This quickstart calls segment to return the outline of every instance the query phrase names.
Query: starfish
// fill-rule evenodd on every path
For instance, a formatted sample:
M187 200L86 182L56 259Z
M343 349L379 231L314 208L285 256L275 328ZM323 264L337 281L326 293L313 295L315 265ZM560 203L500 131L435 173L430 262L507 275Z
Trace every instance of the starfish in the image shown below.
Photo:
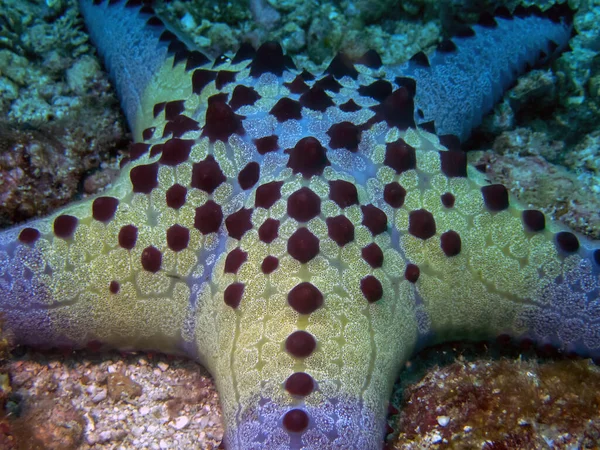
M482 15L478 24L441 43L430 57L421 52L400 66L385 66L372 51L355 61L340 53L320 76L298 69L277 43L266 43L256 50L244 44L234 56L212 60L188 45L142 0L80 0L81 9L92 37L115 83L135 140L118 181L101 195L0 234L0 306L4 329L19 343L37 346L86 346L99 344L125 349L150 349L189 356L201 362L216 377L226 426L224 442L228 449L382 448L387 407L393 383L407 358L423 346L450 339L526 338L585 356L600 356L600 246L547 220L542 213L515 203L503 185L489 183L467 160L459 145L525 67L546 62L567 47L573 11L559 4L542 13L537 8L498 9L494 15Z

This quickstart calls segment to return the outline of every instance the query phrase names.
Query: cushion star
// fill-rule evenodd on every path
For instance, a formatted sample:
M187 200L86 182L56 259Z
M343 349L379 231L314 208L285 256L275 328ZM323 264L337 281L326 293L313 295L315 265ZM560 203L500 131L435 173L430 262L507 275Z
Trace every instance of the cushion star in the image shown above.
M600 355L600 251L598 245L548 222L542 213L515 204L501 184L488 185L482 175L468 165L460 144L524 67L548 60L566 47L571 31L571 10L559 5L543 13L533 9L501 10L439 45L433 55L418 54L401 66L385 67L373 51L356 61L339 54L320 76L298 70L277 43L264 43L257 51L243 45L235 56L212 61L183 42L142 0L80 0L89 31L113 78L136 141L115 185L100 196L0 234L0 306L5 328L20 343L42 346L67 345L80 348L94 341L119 348L156 349L195 357L213 373L222 399L227 448L381 448L391 387L404 362L422 346L453 338L486 339L504 335L551 345L586 356Z

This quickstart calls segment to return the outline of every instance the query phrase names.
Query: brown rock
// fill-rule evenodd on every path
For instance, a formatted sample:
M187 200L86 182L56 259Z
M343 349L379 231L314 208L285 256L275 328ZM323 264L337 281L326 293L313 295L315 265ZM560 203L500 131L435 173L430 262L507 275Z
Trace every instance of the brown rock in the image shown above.
M54 449L67 450L79 448L83 435L85 424L82 413L74 408L71 402L54 399L49 396L34 399L29 398L24 409L24 414L13 422L13 432L16 437L20 448L49 450Z
M109 398L116 402L122 399L126 401L142 395L142 387L137 383L124 374L116 372L108 375L107 382L108 394Z

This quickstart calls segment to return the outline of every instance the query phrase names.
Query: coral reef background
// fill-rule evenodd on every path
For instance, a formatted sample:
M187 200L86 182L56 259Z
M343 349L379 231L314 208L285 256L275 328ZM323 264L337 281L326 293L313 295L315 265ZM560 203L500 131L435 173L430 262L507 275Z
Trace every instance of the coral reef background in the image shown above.
M46 213L81 196L93 193L111 181L119 154L126 152L127 129L116 98L84 31L75 0L3 0L0 6L0 148L0 227ZM596 238L600 237L600 133L598 126L600 115L600 37L597 27L600 4L597 0L571 0L572 5L579 8L574 25L579 34L570 41L574 50L563 55L549 68L538 69L521 78L467 145L484 153L471 152L471 160L486 166L491 180L505 183L523 202L542 209L574 229ZM474 22L481 10L492 10L500 4L514 7L518 1L442 0L329 1L301 0L189 1L173 0L160 8L165 17L188 35L205 52L214 57L235 50L241 41L256 44L272 39L280 41L299 66L314 70L325 65L338 50L356 56L371 48L379 52L386 64L401 63L418 51L430 49L459 22ZM548 6L551 2L544 0L532 3Z
M0 228L44 214L65 204L100 191L117 174L119 157L126 154L130 137L115 94L85 33L75 0L0 0ZM194 363L144 355L48 354L20 350L3 364L4 419L0 423L0 448L171 448L191 442L199 448L215 448L220 440L216 394L207 373ZM519 348L500 358L494 351L472 351L472 346L447 346L419 354L403 376L396 395L399 425L395 448L536 448L574 448L593 448L600 440L600 423L597 369L586 362L550 361L539 365L533 352L527 362L518 361ZM600 0L574 0L576 36L571 41L572 48L549 67L537 68L519 80L467 144L470 160L494 182L502 182L524 203L540 209L575 230L600 239L600 20ZM300 0L192 1L174 0L160 6L164 16L193 39L203 51L213 57L235 50L241 42L259 43L272 39L280 41L299 67L315 70L326 65L338 50L356 56L371 48L379 52L385 64L401 63L420 50L430 50L460 22L474 22L482 10L492 11L497 5L515 6L519 1L469 0L346 0L330 1ZM189 377L202 386L194 404L172 386L181 386ZM525 1L544 7L552 0ZM114 385L127 392L117 396ZM41 426L52 416L49 428Z

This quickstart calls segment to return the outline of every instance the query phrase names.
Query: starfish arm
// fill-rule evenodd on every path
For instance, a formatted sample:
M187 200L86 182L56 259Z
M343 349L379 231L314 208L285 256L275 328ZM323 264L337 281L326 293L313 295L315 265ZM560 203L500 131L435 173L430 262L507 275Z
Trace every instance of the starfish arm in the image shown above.
M123 349L142 348L178 353L184 352L183 330L188 306L189 289L183 279L197 258L189 251L175 253L164 244L166 228L159 231L152 222L161 223L162 219L156 209L157 199L132 191L131 168L125 168L113 187L97 198L71 205L50 216L0 233L0 309L3 330L18 343L44 347L63 346L73 348L101 344ZM162 238L162 244L152 244Z
M154 9L145 2L134 0L126 0L109 3L80 0L80 9L90 36L104 62L117 91L124 112L136 141L142 140L144 131L149 125L154 114L154 105L188 97L191 84L189 73L192 69L206 65L210 60L200 52L189 50L192 46L179 34L155 13Z
M159 165L149 145L141 143L132 146L130 156L121 161L123 169L112 187L100 196L70 206L48 217L0 233L0 310L3 328L18 343L45 347L62 345L76 348L88 345L106 344L112 347L150 349L196 355L192 338L189 278L198 262L196 253L187 248L187 242L201 250L204 243L198 232L186 232L181 224L186 224L193 228L194 212L190 207L175 208L174 203L186 193L154 189L166 181L182 181L191 174L182 169L176 175L173 161ZM170 113L169 101L176 106L184 92L188 96L193 82L186 73L186 61L191 58L202 65L208 62L206 56L188 53L185 46L154 14L152 8L133 0L113 3L85 1L80 3L92 40L96 43L115 84L125 113L138 141L151 134L157 102ZM164 211L168 195L177 199ZM179 54L184 64L174 64Z
M149 84L164 63L167 56L167 44L159 41L159 33L150 27L143 26L151 15L142 11L141 1L139 6L126 7L124 2L111 6L86 0L79 3L81 12L86 20L86 26L90 36L105 64L106 68L117 88L122 108L132 128L135 124L135 120L142 107L142 98Z
M185 184L191 176L191 168L175 170L176 161L161 159L165 164L156 162L159 145L153 152L148 144L140 143L132 147L130 157L121 161L124 167L115 185L100 197L70 206L51 216L2 233L0 239L0 286L2 298L0 309L4 317L4 329L13 335L16 342L46 346L66 345L76 347L98 342L121 348L145 348L179 353L191 344L182 337L185 320L189 330L189 287L186 278L190 276L198 260L194 252L180 243L186 239L200 249L204 243L198 231L187 232L183 224L193 229L194 211L190 206L160 208L169 196L172 202L187 195L178 190L154 189L168 180ZM116 85L125 113L138 140L152 136L155 116L176 116L171 134L181 135L184 129L197 128L197 123L178 114L181 98L188 97L194 86L189 71L209 62L204 55L188 51L187 46L160 21L151 8L133 0L113 3L82 1L81 7L91 34ZM197 113L204 111L207 97L197 97L186 104ZM189 141L174 139L172 143L183 144L169 149L165 153L190 152ZM169 235L175 235L179 242L169 246Z
M101 196L67 207L49 217L0 233L0 310L3 320L3 330L13 336L15 342L40 346L60 346L80 347L90 344L103 343L119 348L144 348L197 355L191 340L190 284L187 279L205 267L197 268L198 256L203 257L202 248L211 246L194 227L194 209L189 205L178 205L181 198L204 203L201 194L181 192L191 179L191 165L175 169L179 153L191 152L192 156L204 151L197 147L192 151L190 141L173 138L164 153L176 159L155 157L163 151L160 145L153 150L145 143L134 144L130 157L121 161L124 167L114 185ZM133 0L110 4L82 0L81 6L92 35L116 84L128 120L139 140L150 137L156 116L172 118L170 134L180 136L189 128L198 129L198 123L179 114L180 98L188 97L194 88L190 70L206 65L209 61L203 54L190 51L153 13L151 8ZM190 99L186 105L197 113L202 113L208 100L206 95ZM166 182L182 189L156 189Z
M521 340L532 340L541 346L547 345L587 357L598 357L600 353L600 252L598 243L573 233L554 223L547 223L542 212L525 208L510 197L502 185L488 185L484 176L472 167L467 167L468 178L442 176L436 172L413 207L432 213L430 225L436 227L436 235L414 236L408 231L417 218L415 212L395 216L399 229L401 250L405 258L420 267L420 277L416 283L419 307L423 308L420 327L419 345L456 339L493 339L505 335ZM427 167L432 155L417 155L417 166L422 169ZM451 208L443 204L449 195L454 200ZM442 165L445 157L440 153Z
M402 65L390 68L387 75L393 80L396 76L414 79L418 88L415 100L415 121L419 124L433 121L438 135L452 134L464 141L501 98L505 91L515 82L516 78L531 68L546 64L565 50L572 33L572 21L574 13L566 4L558 4L543 13L536 9L526 9L494 16L482 15L478 24L460 30L458 35L439 44L437 50L428 57L421 53Z

